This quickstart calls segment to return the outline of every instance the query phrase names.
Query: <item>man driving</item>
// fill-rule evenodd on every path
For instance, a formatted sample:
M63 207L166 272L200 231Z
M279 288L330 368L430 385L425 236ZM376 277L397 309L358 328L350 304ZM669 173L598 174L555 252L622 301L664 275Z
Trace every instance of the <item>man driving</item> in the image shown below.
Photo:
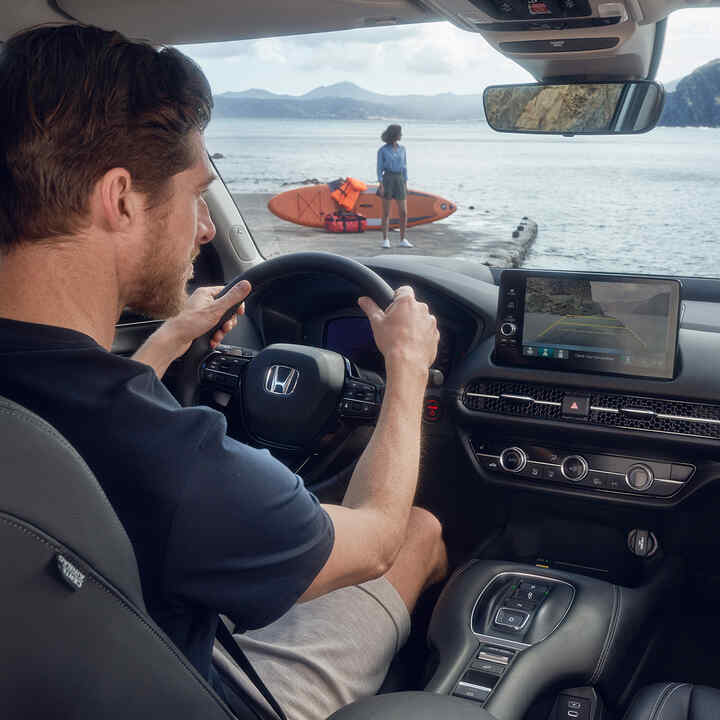
M214 644L219 613L233 619L238 643L290 718L318 718L379 689L391 660L409 633L409 616L422 589L445 576L447 560L438 520L413 504L419 468L422 399L439 338L435 319L407 286L399 289L385 312L366 296L357 301L368 317L387 372L385 397L373 436L357 464L341 505L320 504L296 475L266 452L228 438L224 415L204 406L182 408L160 381L168 366L252 291L246 281L218 300L218 288L203 288L186 298L195 257L216 232L203 196L214 178L202 137L213 107L209 84L199 68L176 49L158 49L97 28L70 25L32 29L7 41L0 53L0 392L52 423L81 454L97 478L130 537L137 558L146 605L153 618L231 706L242 707L243 692L258 695L253 685ZM110 353L116 322L125 306L165 322L130 359ZM213 335L214 346L238 323L236 315ZM225 667L224 681L215 668Z

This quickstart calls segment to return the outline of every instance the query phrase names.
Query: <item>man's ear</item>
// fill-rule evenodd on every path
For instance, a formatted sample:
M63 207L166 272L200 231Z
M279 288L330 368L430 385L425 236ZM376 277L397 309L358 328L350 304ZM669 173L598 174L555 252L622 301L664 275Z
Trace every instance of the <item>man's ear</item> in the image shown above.
M106 230L118 232L127 232L139 221L143 210L143 196L133 189L131 174L124 168L113 168L104 174L96 184L91 197L91 212L94 220Z

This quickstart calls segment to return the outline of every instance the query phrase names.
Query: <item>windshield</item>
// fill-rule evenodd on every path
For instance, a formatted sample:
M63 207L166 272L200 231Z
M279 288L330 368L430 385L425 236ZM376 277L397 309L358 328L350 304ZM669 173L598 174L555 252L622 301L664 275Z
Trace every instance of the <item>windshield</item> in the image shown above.
M633 136L563 137L496 133L484 122L481 93L485 85L533 80L525 71L490 48L481 37L443 23L414 28L388 28L182 48L202 65L214 88L216 108L206 135L208 149L264 257L301 250L326 250L358 258L388 252L449 257L495 266L720 277L714 251L720 219L720 110L720 64L714 61L720 25L720 10L686 10L669 17L664 54L656 77L671 93L680 87L685 103L709 105L707 127L686 127L669 95L660 126L646 134ZM400 126L400 141L385 143L380 136L392 126ZM388 196L389 231L383 232L383 197ZM403 238L401 203L407 207L407 229Z

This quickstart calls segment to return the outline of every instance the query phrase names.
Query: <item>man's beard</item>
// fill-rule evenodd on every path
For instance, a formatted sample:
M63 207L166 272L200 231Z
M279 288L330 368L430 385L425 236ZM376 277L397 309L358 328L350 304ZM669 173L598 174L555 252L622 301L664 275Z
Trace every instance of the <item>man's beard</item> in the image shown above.
M187 282L193 275L187 276L187 263L178 264L176 258L165 257L157 236L148 239L141 266L143 272L130 305L133 310L147 317L155 319L164 319L177 315L183 308L188 298L186 286ZM188 262L193 263L199 253L195 250Z

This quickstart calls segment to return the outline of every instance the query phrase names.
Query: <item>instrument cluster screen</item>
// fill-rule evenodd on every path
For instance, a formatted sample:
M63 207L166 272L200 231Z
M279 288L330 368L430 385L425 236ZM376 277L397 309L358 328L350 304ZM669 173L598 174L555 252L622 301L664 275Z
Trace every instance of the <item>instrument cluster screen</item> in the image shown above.
M324 347L339 353L351 360L360 368L384 375L385 369L384 358L376 346L369 320L363 316L347 316L330 319L326 322L324 334ZM433 366L447 375L451 364L451 358L455 343L455 336L449 329L440 326L440 338L436 360Z
M375 342L369 320L365 317L343 317L330 320L326 323L324 347L339 353L354 362L358 367L381 374L385 373L384 359L377 347Z

